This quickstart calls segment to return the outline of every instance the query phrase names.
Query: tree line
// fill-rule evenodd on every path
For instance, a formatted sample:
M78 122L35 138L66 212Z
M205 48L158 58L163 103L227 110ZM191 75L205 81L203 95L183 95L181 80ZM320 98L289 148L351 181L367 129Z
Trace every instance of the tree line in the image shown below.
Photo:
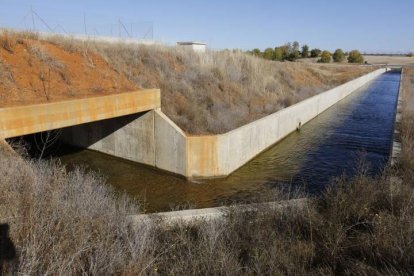
M299 43L296 41L292 43L289 42L283 45L272 48L267 48L263 51L257 48L247 52L248 53L265 59L279 61L295 61L301 58L319 58L317 62L324 63L329 63L333 60L335 62L343 62L346 58L349 63L363 63L364 59L361 53L357 50L353 50L348 53L345 52L341 49L336 49L333 54L330 51L324 50L323 51L317 48L311 49L305 43L301 48Z

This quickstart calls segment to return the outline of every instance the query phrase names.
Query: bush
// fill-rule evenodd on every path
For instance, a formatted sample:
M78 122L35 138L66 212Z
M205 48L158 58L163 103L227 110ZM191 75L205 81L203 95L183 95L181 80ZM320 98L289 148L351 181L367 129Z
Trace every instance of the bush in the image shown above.
M285 55L286 55L285 51L283 47L276 47L274 51L274 59L278 61L283 61L285 59Z
M4 49L10 53L13 53L15 47L17 43L15 37L7 31L2 31L4 32L0 33L0 46Z
M264 52L263 53L263 58L270 60L273 60L274 58L274 50L271 48L266 48Z
M407 57L414 57L414 53L412 52L411 52L407 54Z
M351 63L360 63L360 64L364 62L364 59L360 52L358 50L354 50L350 52L348 56L348 62Z
M308 58L309 54L309 47L308 45L304 45L302 46L302 50L301 54L302 58Z
M345 59L345 55L343 51L341 50L343 49L336 49L333 55L333 58L334 62L341 62Z
M320 49L314 48L316 49L312 49L311 52L311 57L316 58L314 57L318 57L320 56L322 51Z
M331 53L328 51L323 51L321 55L321 58L317 61L320 63L330 63L331 61Z
M261 53L260 49L256 48L251 51L251 52L254 56L258 56L259 58L261 55Z

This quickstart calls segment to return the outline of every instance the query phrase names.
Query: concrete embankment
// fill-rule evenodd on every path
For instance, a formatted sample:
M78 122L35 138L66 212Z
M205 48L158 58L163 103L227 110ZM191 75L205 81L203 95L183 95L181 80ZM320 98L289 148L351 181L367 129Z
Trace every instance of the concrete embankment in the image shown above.
M192 136L186 134L159 109L152 110L145 113L131 115L123 118L117 118L78 126L65 129L61 139L70 144L91 149L152 166L190 178L203 178L227 176L242 166L257 155L282 139L324 111L356 90L385 72L387 69L380 69L298 103L275 113L224 134L218 135Z
M285 208L293 208L304 209L309 203L311 199L303 198L263 203L249 204L230 206L225 206L213 208L192 209L157 213L151 214L147 214L131 215L130 218L134 223L141 223L147 221L152 221L157 220L165 225L173 225L177 223L192 223L198 220L208 221L224 219L234 210L241 212L252 212L262 210L281 210Z
M403 96L404 92L403 91L403 86L404 70L402 67L401 71L400 84L398 93L398 97L396 109L395 121L394 126L393 141L391 147L390 153L391 161L391 165L393 165L397 162L401 152L401 147L400 126L402 116Z

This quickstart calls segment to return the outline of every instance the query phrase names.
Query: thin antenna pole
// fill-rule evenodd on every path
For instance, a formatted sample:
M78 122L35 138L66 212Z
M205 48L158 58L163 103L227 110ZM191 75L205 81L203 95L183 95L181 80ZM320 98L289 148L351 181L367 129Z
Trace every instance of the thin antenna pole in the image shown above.
M119 22L125 31L128 36L131 37L131 36L125 26L121 21L119 17Z
M32 6L30 7L30 11L32 19L32 23L33 31L37 30L36 29L34 17L34 14Z
M49 30L49 31L53 32L53 30L43 18L38 14L36 13L38 12L33 11L33 12L36 16Z
M87 32L86 21L86 16L84 12L84 31L86 36L87 36Z

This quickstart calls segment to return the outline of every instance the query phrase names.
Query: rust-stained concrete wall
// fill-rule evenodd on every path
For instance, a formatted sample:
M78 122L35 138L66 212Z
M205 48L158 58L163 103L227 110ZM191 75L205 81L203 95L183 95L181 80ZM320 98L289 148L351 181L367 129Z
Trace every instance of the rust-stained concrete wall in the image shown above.
M187 177L191 178L204 177L214 177L225 176L231 173L246 163L260 153L294 131L300 126L309 121L328 108L378 76L386 71L384 69L380 69L356 79L330 90L303 101L277 112L222 135L194 137L188 137L187 158Z
M55 129L87 123L136 113L154 109L160 107L160 92L157 88L132 92L89 98L72 100L42 104L0 108L0 139L10 138Z

